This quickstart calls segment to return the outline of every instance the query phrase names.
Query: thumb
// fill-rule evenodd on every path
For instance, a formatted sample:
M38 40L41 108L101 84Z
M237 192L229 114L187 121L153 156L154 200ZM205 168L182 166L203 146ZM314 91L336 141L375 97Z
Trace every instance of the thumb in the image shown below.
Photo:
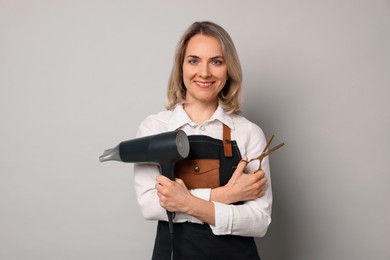
M161 184L163 184L161 185L171 182L173 182L165 176L163 175L159 175L157 176L156 177L156 181Z
M184 184L184 181L183 180L179 178L175 178L175 181L180 184Z
M248 159L247 156L244 156L244 157L239 163L237 166L237 167L234 173L233 174L233 175L237 174L241 174L245 169L248 163Z
M181 185L187 188L187 187L183 180L179 178L176 178L176 182Z

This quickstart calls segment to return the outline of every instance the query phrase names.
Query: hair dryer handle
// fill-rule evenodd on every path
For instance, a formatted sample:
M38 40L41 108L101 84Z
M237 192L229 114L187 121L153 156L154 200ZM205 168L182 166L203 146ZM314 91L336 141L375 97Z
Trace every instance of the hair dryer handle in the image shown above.
M165 176L171 180L173 180L175 179L174 172L174 167L175 163L172 163L168 164L162 164L160 165L161 169L161 173ZM171 235L173 232L173 223L174 213L169 211L167 211L168 220L169 224L169 228Z
M161 171L162 175L163 175L170 179L170 180L174 180L175 179L174 172L174 163L164 164L163 163L159 166L161 167Z

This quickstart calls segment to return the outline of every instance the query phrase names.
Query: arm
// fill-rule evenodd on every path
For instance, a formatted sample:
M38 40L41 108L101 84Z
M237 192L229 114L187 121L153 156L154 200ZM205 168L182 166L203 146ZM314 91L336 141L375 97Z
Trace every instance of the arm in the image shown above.
M267 179L267 183L265 186L264 194L262 196L252 200L247 201L241 205L231 205L215 201L214 200L215 210L215 225L210 227L215 235L225 235L232 234L230 235L248 236L261 237L265 235L271 221L272 197L269 174L269 169L268 160L263 160L263 169Z
M247 174L244 171L247 164L246 162L247 158L246 156L239 164L236 170L227 184L221 187L216 188L211 190L210 196L210 200L226 204L232 204L236 202L243 201L247 201L256 199L260 197L264 194L266 182L265 174L263 170L255 170Z
M254 171L248 174L244 173L246 165L246 161L241 161L228 184L219 188L211 190L211 200L204 200L194 196L189 191L182 180L177 178L174 182L163 176L157 176L156 179L158 183L156 185L157 194L160 200L160 205L164 208L172 212L181 212L195 217L215 227L215 208L212 200L216 200L230 204L239 201L246 201L255 199L261 196L264 190L265 182L264 171Z
M270 172L269 161L267 156L262 163L262 167L266 180L263 193L260 197L247 201L241 205L231 205L227 204L226 193L222 193L226 196L217 198L215 191L212 191L211 199L213 200L215 207L215 226L211 226L213 233L217 235L224 235L229 234L243 236L248 236L261 237L265 235L271 221L272 199L272 194ZM249 158L254 158L260 155L260 154L266 145L266 140L263 132L257 125L251 124L250 126L243 128L247 130L236 134L243 136L244 135L248 137L245 141L241 143L240 151L245 154L247 154ZM258 168L258 161L256 161L247 165L247 171L252 172Z
M134 164L134 176L135 188L137 199L141 209L141 212L144 218L150 220L162 220L167 221L166 209L172 212L177 212L173 222L183 222L187 221L195 223L202 223L203 221L210 224L214 222L214 205L204 194L210 189L199 189L190 191L186 188L184 183L179 179L172 181L160 174L158 166L146 164ZM159 197L159 193L163 192L165 198ZM182 208L183 204L188 207Z
M214 225L215 221L214 208L214 204L210 201L201 199L192 195L185 185L181 179L177 179L174 181L170 180L164 176L161 175L156 178L157 182L156 186L157 194L159 198L161 206L169 211L174 212L179 212L187 214L195 217L209 224Z

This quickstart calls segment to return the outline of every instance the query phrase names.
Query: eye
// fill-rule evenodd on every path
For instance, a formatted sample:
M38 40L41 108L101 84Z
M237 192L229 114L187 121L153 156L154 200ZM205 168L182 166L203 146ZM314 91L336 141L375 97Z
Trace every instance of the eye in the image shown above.
M212 60L211 64L216 65L222 65L223 63L223 61L219 59L214 59L216 60Z
M198 60L196 59L190 59L189 58L188 63L194 65L198 63Z

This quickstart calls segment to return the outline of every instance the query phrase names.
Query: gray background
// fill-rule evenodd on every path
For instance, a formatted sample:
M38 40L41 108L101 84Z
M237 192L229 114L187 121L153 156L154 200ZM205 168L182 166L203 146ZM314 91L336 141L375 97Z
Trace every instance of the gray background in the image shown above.
M164 109L166 86L176 43L187 26L195 20L212 20L226 28L234 39L244 70L244 115L261 126L267 135L276 134L275 144L284 141L288 145L270 158L274 195L273 221L266 237L256 240L264 260L390 259L389 157L390 151L390 105L388 101L390 92L390 0L344 1L226 1L26 1L0 0L0 259L108 259L149 259L153 245L156 223L142 218L134 196L132 165L113 162L99 164L98 157L104 150L133 137L140 121L146 116Z

